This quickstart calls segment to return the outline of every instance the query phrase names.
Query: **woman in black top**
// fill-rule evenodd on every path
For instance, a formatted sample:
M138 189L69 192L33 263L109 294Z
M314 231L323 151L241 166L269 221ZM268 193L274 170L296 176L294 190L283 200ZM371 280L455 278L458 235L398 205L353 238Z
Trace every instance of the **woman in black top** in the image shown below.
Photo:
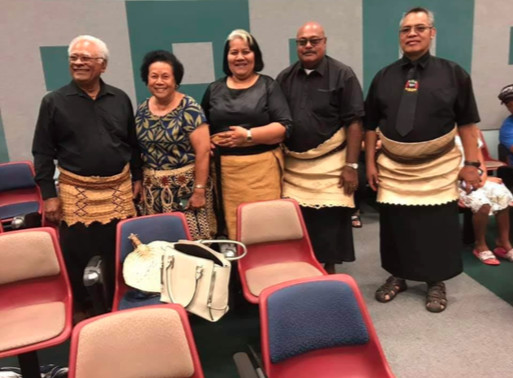
M245 31L239 29L233 31L228 37L224 48L223 69L227 76L210 84L205 93L202 103L210 128L211 140L217 152L221 155L217 167L220 184L218 188L222 193L222 206L217 211L224 210L224 216L229 237L235 239L236 229L236 209L240 203L281 198L281 173L283 165L283 156L279 145L290 132L291 126L291 117L286 100L278 85L271 77L257 73L264 67L260 49L252 35Z

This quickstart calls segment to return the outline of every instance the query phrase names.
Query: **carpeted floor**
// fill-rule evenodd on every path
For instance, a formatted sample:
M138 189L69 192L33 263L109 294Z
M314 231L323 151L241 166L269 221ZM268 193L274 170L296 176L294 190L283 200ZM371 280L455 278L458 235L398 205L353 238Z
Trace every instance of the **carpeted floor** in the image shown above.
M485 266L474 257L469 246L464 248L465 273L447 282L449 306L445 312L438 314L430 313L424 309L425 283L408 282L409 290L401 294L392 302L385 304L374 301L374 291L389 275L380 268L378 245L378 215L372 208L364 207L363 219L363 229L355 229L355 238L357 261L337 267L338 272L350 274L356 279L365 298L390 366L398 378L449 377L495 377L500 378L513 376L513 360L510 356L513 345L513 287L511 283L513 276L513 264L504 261L500 267ZM217 323L211 323L198 318L190 318L203 367L207 378L229 378L237 376L231 357L235 352L247 350L247 343L258 348L259 339L258 310L256 306L247 305L238 307ZM69 343L40 352L41 364L52 363L67 365ZM16 359L0 359L0 366L16 365Z

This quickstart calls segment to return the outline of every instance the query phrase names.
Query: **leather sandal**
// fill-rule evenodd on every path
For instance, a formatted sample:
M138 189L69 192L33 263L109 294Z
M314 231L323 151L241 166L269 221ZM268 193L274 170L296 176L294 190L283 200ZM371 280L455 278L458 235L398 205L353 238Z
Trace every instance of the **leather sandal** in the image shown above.
M428 290L426 298L426 309L431 312L438 313L444 311L447 307L446 288L444 282L435 282L437 283L428 284Z
M395 298L397 294L407 289L407 285L405 280L394 276L390 276L383 285L378 288L375 294L375 297L377 301L384 303L388 302Z

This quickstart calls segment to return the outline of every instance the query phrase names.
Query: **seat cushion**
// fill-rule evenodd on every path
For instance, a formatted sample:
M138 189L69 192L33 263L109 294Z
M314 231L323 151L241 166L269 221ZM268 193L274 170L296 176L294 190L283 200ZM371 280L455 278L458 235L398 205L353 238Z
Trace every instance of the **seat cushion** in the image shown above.
M8 219L17 216L37 212L39 211L39 202L21 202L23 203L18 203L7 205L0 207L0 219Z
M323 275L324 274L311 264L304 262L287 262L283 263L279 263L266 265L246 270L246 277L249 289L252 294L258 297L263 289L279 283L296 279Z
M317 281L297 284L280 289L270 295L267 300L268 332L271 362L276 363L292 357L316 350L343 346L347 347L364 345L369 342L370 337L359 306L351 287L347 283L336 281ZM346 353L352 353L348 349Z
M33 344L49 340L61 334L65 327L65 318L66 320L65 305L63 302L50 302L4 310L3 309L0 318L0 352Z

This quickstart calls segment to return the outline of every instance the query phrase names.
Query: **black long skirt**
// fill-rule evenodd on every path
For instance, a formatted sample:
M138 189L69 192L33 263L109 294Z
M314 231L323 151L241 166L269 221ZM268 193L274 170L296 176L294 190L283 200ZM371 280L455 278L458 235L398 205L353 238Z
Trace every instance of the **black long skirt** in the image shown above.
M355 260L355 256L351 220L351 216L355 209L344 207L330 207L318 209L307 207L301 207L302 214L304 219L315 254L319 262L324 263L333 263L338 264Z
M457 202L452 202L448 204L433 206L407 206L380 204L380 247L382 267L391 274L397 277L412 280L430 282L447 280L461 273L463 269L461 250L461 241Z

